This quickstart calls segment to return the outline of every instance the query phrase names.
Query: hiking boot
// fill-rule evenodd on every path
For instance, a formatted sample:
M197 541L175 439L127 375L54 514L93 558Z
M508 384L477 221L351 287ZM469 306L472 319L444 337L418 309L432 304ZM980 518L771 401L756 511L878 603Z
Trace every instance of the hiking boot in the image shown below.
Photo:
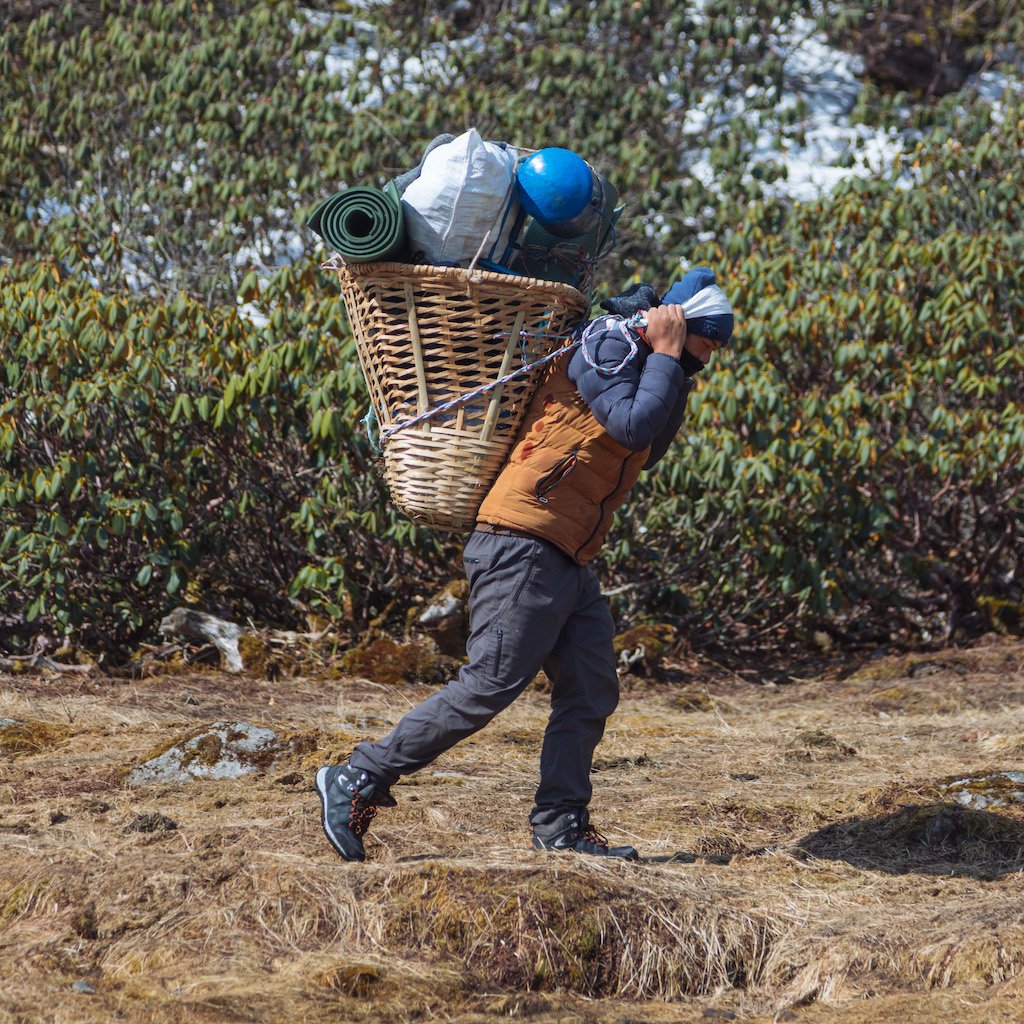
M561 814L554 822L544 825L535 825L531 845L536 850L563 852L575 852L598 856L635 860L639 857L637 850L631 846L609 847L605 839L589 822L589 813L585 809L581 812L572 811Z
M387 789L372 782L368 773L349 765L320 767L316 775L316 787L322 806L321 824L328 839L340 855L347 860L361 861L366 858L362 839L379 806L392 807L398 805Z

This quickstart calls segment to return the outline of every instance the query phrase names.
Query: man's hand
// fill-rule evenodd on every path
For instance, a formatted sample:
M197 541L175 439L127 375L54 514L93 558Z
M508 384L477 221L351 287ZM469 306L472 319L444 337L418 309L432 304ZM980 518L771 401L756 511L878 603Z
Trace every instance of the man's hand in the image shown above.
M670 304L647 310L647 340L654 352L669 355L674 359L678 360L682 352L687 336L686 319L680 304Z

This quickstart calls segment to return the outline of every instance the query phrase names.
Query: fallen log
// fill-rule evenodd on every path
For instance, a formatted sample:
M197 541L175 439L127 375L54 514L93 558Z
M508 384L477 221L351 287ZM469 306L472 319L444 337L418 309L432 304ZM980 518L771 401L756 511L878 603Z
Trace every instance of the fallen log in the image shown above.
M239 639L245 635L246 631L242 626L206 613L179 606L162 619L160 626L161 633L176 634L207 641L217 649L221 657L221 668L231 673L241 673L244 669L243 659L239 649Z
M13 673L28 670L44 670L57 673L73 673L86 674L94 670L95 666L90 664L67 664L54 661L44 654L38 652L32 655L4 657L0 657L0 670Z

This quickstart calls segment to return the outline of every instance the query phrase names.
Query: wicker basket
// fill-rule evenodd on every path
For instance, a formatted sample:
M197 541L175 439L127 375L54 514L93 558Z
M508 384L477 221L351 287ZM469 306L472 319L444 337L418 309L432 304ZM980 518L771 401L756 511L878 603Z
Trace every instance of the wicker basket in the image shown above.
M539 380L539 369L392 433L390 429L499 379L513 369L548 355L566 342L560 336L589 313L587 298L570 285L478 270L387 263L345 264L338 272L364 375L383 436L384 477L396 505L415 522L439 530L466 530L473 526L478 507L503 466Z

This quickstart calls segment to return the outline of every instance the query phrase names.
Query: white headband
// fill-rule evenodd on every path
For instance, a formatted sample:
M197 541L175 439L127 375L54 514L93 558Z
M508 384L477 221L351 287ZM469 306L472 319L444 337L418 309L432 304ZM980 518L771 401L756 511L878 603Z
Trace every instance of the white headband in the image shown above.
M702 316L725 315L733 315L733 310L723 290L716 283L703 288L681 304L683 311L687 318Z

